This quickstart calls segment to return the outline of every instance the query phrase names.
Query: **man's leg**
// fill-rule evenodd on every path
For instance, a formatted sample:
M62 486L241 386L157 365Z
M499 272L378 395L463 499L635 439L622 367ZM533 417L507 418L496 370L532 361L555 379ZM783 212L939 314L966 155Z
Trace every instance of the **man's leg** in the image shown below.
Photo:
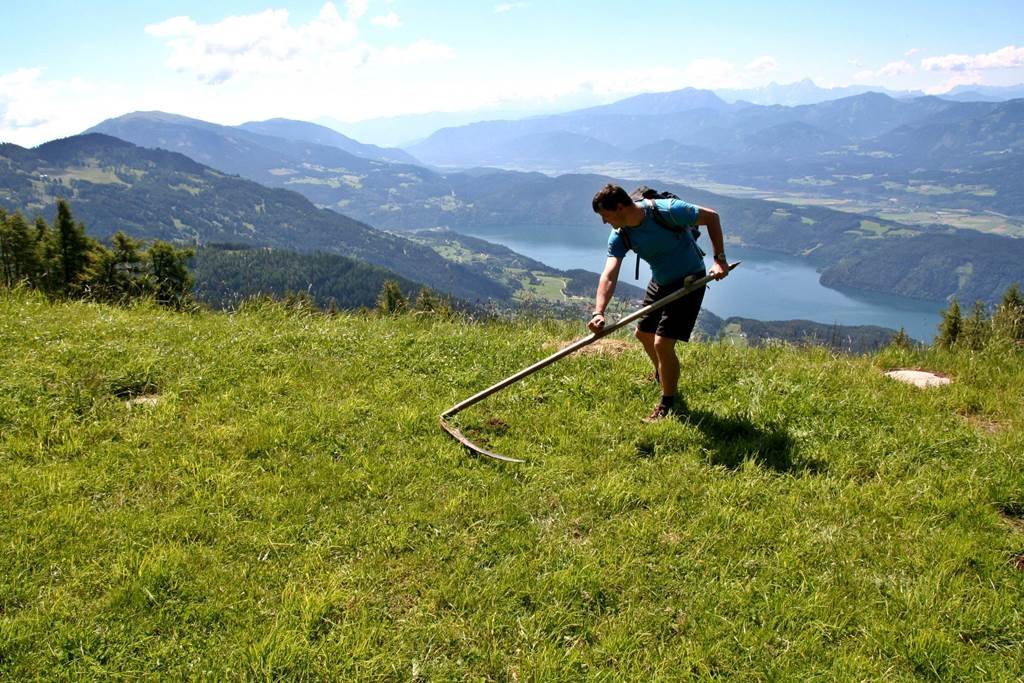
M649 357L654 367L656 377L660 377L659 368L659 361L655 346L655 333L651 332L643 332L638 327L635 331L635 336L641 343L645 351Z
M664 397L676 396L680 371L680 365L675 350L676 339L655 335L653 342L656 355L662 393Z

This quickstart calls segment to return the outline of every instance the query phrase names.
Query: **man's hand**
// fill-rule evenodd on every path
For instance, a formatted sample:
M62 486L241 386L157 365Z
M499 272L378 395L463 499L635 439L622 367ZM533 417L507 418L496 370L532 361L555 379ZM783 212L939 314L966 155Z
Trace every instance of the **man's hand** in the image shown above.
M711 268L709 274L716 280L720 280L726 277L730 271L727 263L715 260Z
M605 317L603 314L595 312L591 318L587 325L591 332L596 333L602 330L605 325Z

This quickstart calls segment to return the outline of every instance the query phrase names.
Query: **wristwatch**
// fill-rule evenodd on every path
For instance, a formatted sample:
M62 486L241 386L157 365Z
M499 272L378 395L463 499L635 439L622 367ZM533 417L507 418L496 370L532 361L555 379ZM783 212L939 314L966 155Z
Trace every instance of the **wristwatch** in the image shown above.
M727 264L727 257L725 251L714 254L714 260L717 261L726 262Z

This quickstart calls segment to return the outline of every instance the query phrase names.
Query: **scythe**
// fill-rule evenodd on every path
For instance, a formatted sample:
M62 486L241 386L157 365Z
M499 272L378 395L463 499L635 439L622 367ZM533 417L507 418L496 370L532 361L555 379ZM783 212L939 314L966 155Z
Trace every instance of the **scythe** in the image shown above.
M475 444L448 422L449 418L489 396L515 383L570 354L612 333L626 325L687 295L705 286L715 278L710 274L690 283L662 299L640 309L595 333L590 334L544 359L510 376L451 407L440 415L440 424L442 428L472 452L504 462L521 463L526 461L489 451ZM736 262L729 265L730 272L742 262Z

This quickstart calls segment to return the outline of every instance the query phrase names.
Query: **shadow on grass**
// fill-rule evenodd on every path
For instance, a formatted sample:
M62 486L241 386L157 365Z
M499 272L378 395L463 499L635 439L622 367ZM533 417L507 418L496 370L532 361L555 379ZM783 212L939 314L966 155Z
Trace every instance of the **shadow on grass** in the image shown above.
M746 460L750 460L761 466L779 473L794 474L816 474L825 470L824 463L818 460L798 458L793 440L785 429L777 425L758 426L747 419L739 417L723 417L708 411L692 409L679 416L680 420L688 422L702 431L707 438L710 452L708 459L710 464L736 469Z

